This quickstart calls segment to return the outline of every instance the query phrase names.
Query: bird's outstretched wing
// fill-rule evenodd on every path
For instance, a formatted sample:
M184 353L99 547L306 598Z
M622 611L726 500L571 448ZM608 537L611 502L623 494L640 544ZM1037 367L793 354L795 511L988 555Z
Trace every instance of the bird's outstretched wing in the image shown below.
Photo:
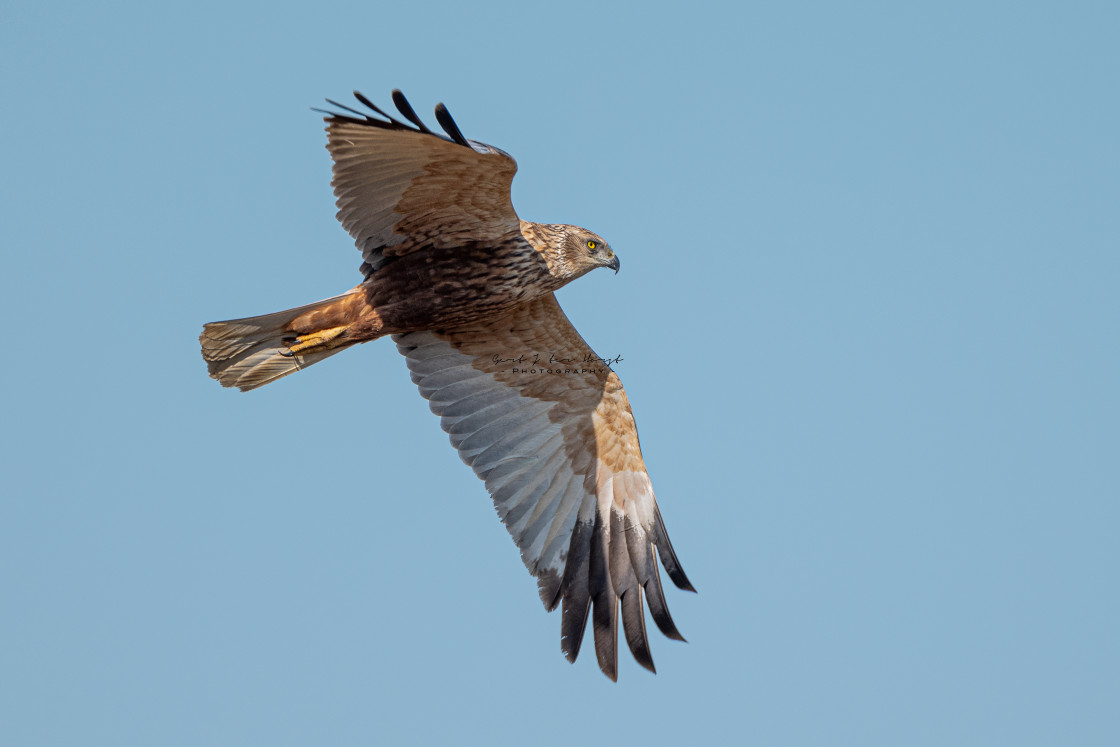
M633 414L618 376L595 356L564 315L552 293L517 308L510 316L465 328L410 333L394 337L415 381L464 461L484 480L501 518L520 549L524 563L537 579L541 597L548 611L562 603L562 650L571 662L577 657L590 611L599 666L610 679L617 678L617 625L619 600L626 641L639 664L654 671L645 629L644 596L656 625L669 637L683 641L668 612L655 559L659 557L671 579L680 588L692 590L669 542L641 454Z
M393 101L408 124L385 113L357 91L354 96L371 111L367 114L331 100L327 101L344 113L327 112L328 149L334 161L332 187L337 198L338 218L363 253L362 271L367 277L392 259L425 248L452 248L460 246L494 246L504 241L520 239L520 222L511 204L510 187L517 168L515 160L500 149L465 138L443 104L436 106L436 118L448 136L431 132L398 89L393 91Z

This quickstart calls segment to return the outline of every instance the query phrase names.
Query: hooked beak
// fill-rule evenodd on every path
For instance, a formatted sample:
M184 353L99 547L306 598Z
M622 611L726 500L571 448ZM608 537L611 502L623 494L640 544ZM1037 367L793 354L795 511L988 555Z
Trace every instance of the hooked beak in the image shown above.
M620 268L620 262L617 254L612 256L610 262L606 266L613 269L616 275Z

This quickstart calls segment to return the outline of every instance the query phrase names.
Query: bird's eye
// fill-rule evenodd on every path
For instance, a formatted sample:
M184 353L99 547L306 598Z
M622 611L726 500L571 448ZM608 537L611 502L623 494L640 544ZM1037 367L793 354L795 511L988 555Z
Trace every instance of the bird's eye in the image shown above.
M587 243L587 247L592 250L593 250L597 247L597 243L593 240L589 240Z

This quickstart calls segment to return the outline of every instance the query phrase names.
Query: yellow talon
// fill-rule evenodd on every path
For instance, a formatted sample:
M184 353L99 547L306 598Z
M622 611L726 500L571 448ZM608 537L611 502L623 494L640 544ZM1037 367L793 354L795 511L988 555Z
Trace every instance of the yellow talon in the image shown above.
M294 343L288 346L288 350L280 352L281 354L290 357L301 353L309 349L325 345L340 336L348 329L348 325L344 325L335 327L296 337Z

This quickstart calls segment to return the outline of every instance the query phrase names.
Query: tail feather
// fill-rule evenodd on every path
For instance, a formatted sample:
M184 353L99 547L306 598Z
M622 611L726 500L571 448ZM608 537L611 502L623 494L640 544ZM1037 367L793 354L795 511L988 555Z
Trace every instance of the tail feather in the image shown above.
M237 386L242 392L254 389L318 362L348 347L314 348L290 357L281 353L289 348L284 339L293 337L289 325L300 316L330 306L346 295L338 296L288 310L259 316L205 324L199 339L202 347L202 354L208 365L210 376L226 387Z

